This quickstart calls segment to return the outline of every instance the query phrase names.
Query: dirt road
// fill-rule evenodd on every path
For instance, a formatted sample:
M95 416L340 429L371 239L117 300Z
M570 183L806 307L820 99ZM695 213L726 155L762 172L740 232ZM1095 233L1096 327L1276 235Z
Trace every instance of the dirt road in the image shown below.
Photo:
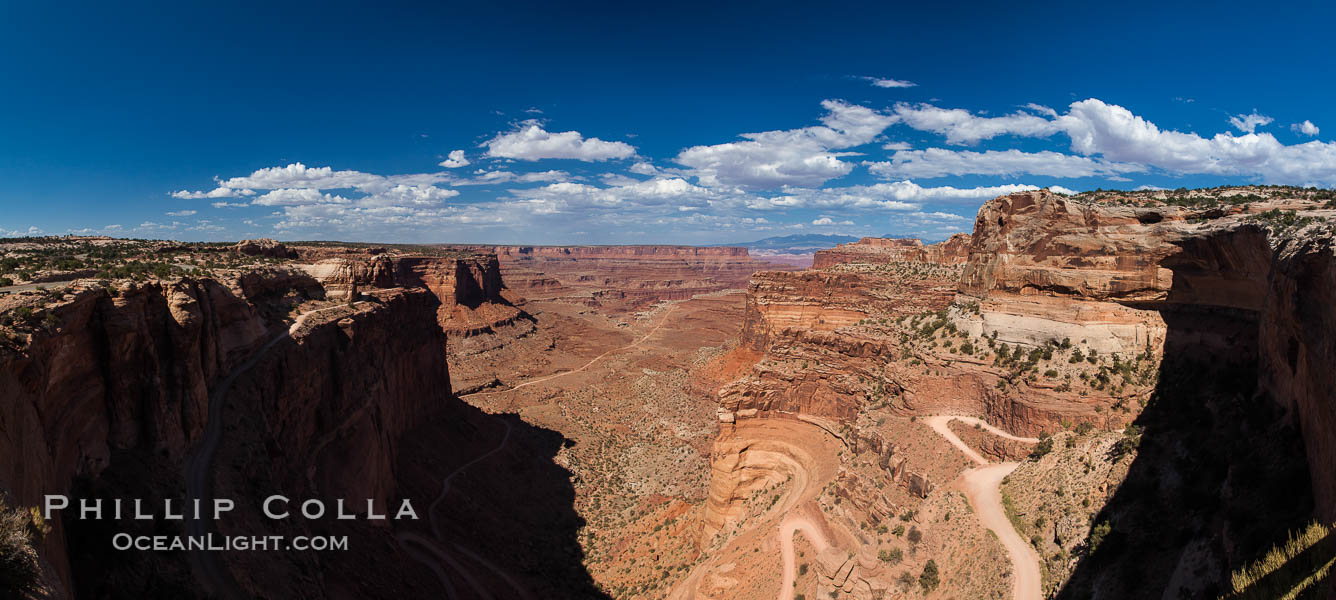
M795 533L801 532L813 546L816 553L819 554L827 549L830 545L820 527L805 514L798 510L786 516L780 525L780 540L783 578L780 589L779 600L794 600L794 584L796 577L795 556L793 538Z
M489 458L502 450L508 445L513 428L508 422L502 421L506 431L501 440L495 447L460 466L443 478L440 492L428 509L428 515L434 540L412 531L396 533L395 538L403 549L412 557L432 569L440 580L449 598L458 598L452 579L441 565L449 565L480 598L491 598L495 597L477 579L477 569L469 569L454 555L443 548L444 542L437 520L437 508L445 499L450 490L453 479L469 468ZM528 600L532 598L528 590L515 581L507 572L476 553L456 543L450 543L456 554L463 554L509 585L516 594L512 597ZM429 555L414 549L410 544L418 546L428 551Z
M1000 484L1020 463L1008 462L992 464L962 441L947 425L952 420L958 420L981 428L1001 437L1022 442L1037 443L1039 439L1019 437L998 429L976 418L951 415L939 415L923 419L930 427L980 466L966 471L960 476L960 484L981 523L995 533L1010 557L1012 564L1013 599L1018 600L1039 600L1042 596L1038 557L1031 545L1018 534L1007 517L1001 499Z
M672 306L667 309L657 325L653 327L650 331L636 341L624 346L607 351L594 358L585 364L575 369L560 372L518 384L510 388L499 390L479 391L462 397L475 396L508 392L586 370L607 356L637 347L646 341L660 329L676 306Z

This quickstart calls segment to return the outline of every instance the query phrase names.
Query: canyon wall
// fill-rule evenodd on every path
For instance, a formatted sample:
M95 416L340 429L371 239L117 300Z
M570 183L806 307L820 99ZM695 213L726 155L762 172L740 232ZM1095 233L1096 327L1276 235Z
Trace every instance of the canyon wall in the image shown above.
M457 250L493 253L499 258L501 272L508 289L525 298L554 300L615 309L641 306L663 300L683 300L698 294L745 287L751 274L760 269L778 267L749 257L746 247L703 247L656 245L632 245L628 246L450 246Z
M842 244L830 249L819 250L814 253L812 269L822 269L836 265L853 263L874 264L904 262L926 262L942 264L958 264L967 261L971 238L970 234L955 234L946 240L930 245L924 245L921 240L913 238L881 238L865 237L854 243Z
M1323 195L1293 188L1065 196L1043 190L1002 196L982 205L971 236L954 238L965 250L926 258L918 241L866 239L817 254L819 270L753 275L740 344L754 360L748 373L719 389L720 440L716 445L701 544L717 546L758 510L750 499L769 497L777 479L798 481L781 462L749 458L758 424L800 423L838 439L843 446L836 476L825 484L823 512L855 516L848 524L865 530L895 509L929 510L952 496L933 491L960 476L959 454L934 447L923 423L925 415L974 414L1015 435L1057 439L1062 445L1002 443L976 429L953 427L971 445L998 459L1021 459L1023 476L1051 481L1060 497L1074 480L1088 488L1074 513L1054 514L1046 494L1010 492L1044 570L1045 593L1061 597L1153 597L1178 591L1212 598L1231 574L1310 519L1336 520L1336 399L1328 367L1336 357L1333 305L1336 207ZM1053 522L1073 516L1078 535L1052 533ZM1087 536L1096 522L1111 534L1099 548ZM857 533L843 550L884 544ZM971 559L956 557L946 570L961 570ZM898 448L863 441L892 439Z
M1336 391L1336 380L1332 367L1336 362L1336 305L1332 296L1336 291L1336 255L1333 251L1332 238L1286 239L1277 249L1275 265L1268 279L1268 292L1260 320L1259 337L1259 370L1261 387L1295 416L1302 431L1319 519L1325 522L1336 521Z
M218 276L164 281L78 284L42 309L51 325L33 333L23 347L0 347L0 454L13 458L0 466L0 489L18 506L41 506L44 494L143 499L153 507L169 497L180 503L186 457L197 451L210 415L210 396L228 379L224 426L228 438L213 466L219 496L247 500L281 491L295 497L373 499L382 509L395 495L398 436L451 397L444 334L437 321L439 300L425 289L375 289L355 306L325 303L322 284L301 270L281 266ZM87 521L71 522L57 515L39 550L49 594L67 598L78 587L94 595L107 591L117 570L110 567L105 531ZM192 588L190 572L177 555L154 555L121 571ZM244 585L265 585L286 567L272 560L241 571ZM273 524L261 521L233 533L260 534ZM299 311L307 312L304 324L288 335L288 322ZM252 465L242 472L231 471L237 464ZM71 562L80 562L77 578Z
M325 253L307 257L315 261L303 267L331 290L331 296L342 298L362 290L401 287L426 289L438 299L437 321L446 334L447 357L455 378L455 389L465 393L495 380L488 354L536 332L536 320L518 305L523 301L503 283L503 269L496 255L468 251L452 256L422 255L395 255L380 253L330 257Z
M275 313L292 298L319 295L320 285L302 273L288 268L247 273L227 281L206 279L77 288L45 309L59 326L34 335L25 347L0 354L0 397L4 397L0 454L14 458L0 467L0 486L19 505L41 505L44 494L68 494L75 477L96 478L111 465L113 453L135 451L179 462L199 438L207 420L210 386L244 361L272 335L271 329L280 325ZM57 596L69 594L70 582L62 520L55 519L53 533L45 537L42 557L49 565Z
M209 385L243 361L266 340L277 321L266 317L269 302L279 302L286 294L319 294L319 284L293 269L251 274L226 283L210 279L157 282L80 290L46 309L59 320L59 328L48 335L38 335L20 352L6 352L0 359L0 389L4 398L6 436L0 439L0 453L17 458L0 466L0 479L19 502L34 503L45 493L65 489L74 474L96 474L106 466L110 450L147 444L151 450L179 458L198 437L206 419Z

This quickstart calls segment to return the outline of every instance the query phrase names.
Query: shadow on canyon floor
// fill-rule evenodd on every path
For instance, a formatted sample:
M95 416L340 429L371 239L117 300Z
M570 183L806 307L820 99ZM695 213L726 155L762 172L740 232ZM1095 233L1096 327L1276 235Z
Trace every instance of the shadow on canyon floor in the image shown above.
M558 433L526 423L515 414L493 415L453 398L444 407L403 435L396 472L400 499L408 498L422 519L377 526L365 520L264 522L244 513L258 511L259 499L276 492L297 497L267 470L291 468L271 465L243 467L250 487L238 498L236 515L245 521L246 535L348 535L348 552L228 552L225 563L246 588L271 590L271 597L449 598L446 589L453 589L457 598L517 598L513 583L524 588L531 598L604 598L583 564L583 553L577 537L584 522L575 510L570 473L555 460L562 448L573 443ZM180 520L67 520L63 540L69 548L76 595L82 598L203 598L193 578L185 552L115 551L109 541L117 534L176 536L183 533ZM115 452L110 465L96 480L80 479L71 493L71 506L77 506L78 498L102 498L107 506L113 498L141 498L161 511L162 499L184 497L180 465L160 455L142 450ZM451 581L443 583L433 566L420 563L394 536L408 532L429 540L452 559L436 564ZM439 499L435 511L439 540L432 530L431 507ZM443 498L442 479L456 472Z
M457 548L459 562L476 572L477 578L497 598L516 597L512 582L525 589L531 598L608 598L597 587L583 563L584 555L577 536L585 523L574 509L575 494L570 471L560 465L559 452L575 443L555 431L532 425L513 414L489 414L462 401L455 401L439 417L412 430L405 436L398 466L405 494L420 498L426 508L439 499L436 511L443 546ZM452 582L463 598L472 597L464 577ZM440 496L442 477L455 474L444 497ZM430 532L430 517L424 509L421 531Z
M1158 385L1134 426L1114 452L1138 448L1125 480L1094 519L1091 538L1073 574L1056 598L1216 598L1228 591L1230 571L1256 560L1291 531L1301 530L1312 517L1313 501L1302 438L1273 400L1257 391L1257 320L1254 312L1199 308L1180 308L1161 311L1167 326L1165 357L1160 367Z

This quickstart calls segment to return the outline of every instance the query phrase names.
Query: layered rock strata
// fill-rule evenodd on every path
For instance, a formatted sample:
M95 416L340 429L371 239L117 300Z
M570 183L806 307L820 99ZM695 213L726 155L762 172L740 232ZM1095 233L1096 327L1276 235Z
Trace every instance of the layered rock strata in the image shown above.
M499 258L502 276L511 290L525 298L555 300L611 309L643 306L657 301L687 299L698 294L745 287L751 275L760 268L773 268L777 266L750 258L745 247L644 246L468 246L457 249L493 253Z
M966 262L971 239L969 234L955 234L946 240L928 245L923 244L921 240L912 238L883 238L865 237L856 242L838 245L832 249L819 250L814 253L812 269L821 269L839 264L857 263L870 264L908 262L926 262L942 264L958 264Z

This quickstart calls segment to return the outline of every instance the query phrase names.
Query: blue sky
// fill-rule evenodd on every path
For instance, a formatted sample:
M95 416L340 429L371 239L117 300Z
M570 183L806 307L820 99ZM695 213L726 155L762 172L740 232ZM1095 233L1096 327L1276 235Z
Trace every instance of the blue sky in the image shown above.
M1252 182L1336 186L1336 104L1331 103L1336 57L1329 45L1333 8L1319 4L1162 6L1166 4L960 3L947 10L923 3L826 6L775 3L636 5L632 3L396 3L246 4L69 4L8 2L0 11L0 234L106 233L119 236L216 240L255 237L415 242L577 243L719 243L798 233L895 234L935 238L970 229L977 206L991 196L1028 186L1068 189L1200 186Z

